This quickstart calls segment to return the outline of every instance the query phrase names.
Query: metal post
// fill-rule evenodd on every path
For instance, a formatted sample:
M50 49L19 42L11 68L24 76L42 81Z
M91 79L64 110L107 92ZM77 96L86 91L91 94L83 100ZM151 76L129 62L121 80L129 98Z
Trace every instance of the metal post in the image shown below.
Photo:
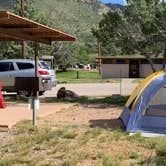
M120 95L121 97L122 89L121 91L122 86L121 75L121 69L120 71Z
M23 40L21 44L22 46L22 58L25 59L26 59L26 42L24 41ZM21 16L24 17L24 0L21 0Z
M36 113L37 109L37 104L39 103L37 103L39 99L38 98L38 92L36 89L33 93L32 103L33 115L33 125L37 125L37 122L36 117L37 117ZM38 43L35 43L35 77L39 76L38 75Z
M36 126L37 125L36 118L37 120L36 115L36 111L35 102L35 98L33 96L32 101L32 106L33 112L32 110L33 116L32 114L33 118L33 125Z
M77 77L75 78L79 79L79 71L77 69Z
M38 75L38 50L39 44L37 43L35 43L35 77L39 76Z
M98 54L99 68L99 73L101 76L101 44L98 40L97 44L98 46Z

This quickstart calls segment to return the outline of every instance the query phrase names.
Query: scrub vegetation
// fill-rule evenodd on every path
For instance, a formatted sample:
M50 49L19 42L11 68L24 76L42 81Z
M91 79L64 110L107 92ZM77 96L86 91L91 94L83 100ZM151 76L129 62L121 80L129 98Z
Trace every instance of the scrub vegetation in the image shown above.
M109 130L98 128L92 128L88 126L84 125L80 126L74 125L57 125L50 128L51 122L49 124L48 121L40 120L40 124L36 127L32 126L30 121L26 121L18 123L13 129L11 133L7 138L3 140L0 146L0 156L1 154L0 163L1 166L20 165L63 165L67 166L84 165L106 166L115 165L166 165L166 138L142 138L139 133L131 137L125 132L121 130Z

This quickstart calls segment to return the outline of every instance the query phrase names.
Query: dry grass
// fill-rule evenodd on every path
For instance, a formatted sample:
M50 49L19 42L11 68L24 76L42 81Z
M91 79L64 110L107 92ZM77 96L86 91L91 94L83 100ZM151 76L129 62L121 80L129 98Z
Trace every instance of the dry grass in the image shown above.
M166 141L166 139L163 138L159 140L141 138L139 135L129 137L127 133L120 130L111 131L99 128L91 128L87 126L54 126L54 128L48 127L46 123L45 126L33 127L29 121L18 123L13 132L0 146L0 157L1 155L0 164L1 166L12 165L50 165L65 166L86 165L95 166L126 165L158 165L158 163L166 163L164 156L165 156L166 151L161 151L160 144Z
M10 134L1 139L0 152L0 166L14 166L12 165L39 166L79 166L111 166L148 165L166 165L166 138L155 138L148 139L143 138L138 134L131 136L119 128L119 129L97 125L95 126L88 125L88 123L84 121L80 123L78 117L83 116L93 118L93 114L102 117L102 111L105 111L104 114L107 112L106 116L114 116L114 108L111 113L108 108L99 109L97 114L96 108L80 107L75 105L67 110L63 110L55 115L49 116L43 119L38 119L38 127L32 126L30 121L19 122L11 131ZM76 123L67 122L66 116L70 118L74 116ZM63 116L65 119L59 118ZM60 119L59 121L54 119Z

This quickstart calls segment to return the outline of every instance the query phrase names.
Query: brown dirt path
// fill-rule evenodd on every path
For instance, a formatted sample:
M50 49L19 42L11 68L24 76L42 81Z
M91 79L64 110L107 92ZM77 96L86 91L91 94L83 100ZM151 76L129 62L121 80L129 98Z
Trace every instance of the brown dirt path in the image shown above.
M0 125L8 125L9 128L14 125L18 122L22 120L28 120L32 119L32 112L28 107L28 103L22 103L13 102L9 103L5 103L7 104L7 107L4 109L0 109ZM37 116L40 117L44 117L50 114L51 114L55 113L59 111L63 108L64 109L70 107L71 104L59 103L41 103L40 106L39 111L37 111Z
M42 117L49 122L51 120L51 124L66 125L66 124L75 125L89 125L98 127L111 128L119 127L120 122L118 118L122 110L120 107L112 106L101 104L93 104L85 105L66 103L42 103L41 102L39 112L38 110L37 115L40 119ZM31 120L32 118L32 111L28 109L28 103L20 103L10 102L12 103L7 103L7 105L6 109L1 109L0 112L0 125L8 125L9 128L14 125L18 122L22 120Z

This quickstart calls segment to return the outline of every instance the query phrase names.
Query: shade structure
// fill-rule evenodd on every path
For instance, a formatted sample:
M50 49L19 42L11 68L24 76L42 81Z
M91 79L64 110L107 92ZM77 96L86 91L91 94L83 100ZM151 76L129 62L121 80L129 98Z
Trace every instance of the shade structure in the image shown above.
M50 44L54 41L75 41L76 39L74 36L70 35L59 30L55 29L49 27L36 22L26 18L21 17L10 12L6 11L0 11L0 41L20 41L27 40L41 43Z
M126 130L132 133L140 132L144 134L145 132L148 137L148 134L153 136L153 134L166 134L166 73L162 71L160 71L150 75L141 82L134 90L131 94L130 97L127 102L121 115L120 114L120 118L123 122L126 128Z
M38 75L37 71L38 57L38 51L37 53L38 44L36 43L41 43L50 44L54 41L74 41L77 39L73 36L58 30L49 27L36 22L26 18L21 17L10 12L6 11L0 11L0 41L23 41L27 40L36 42L35 43L35 77L39 76ZM38 89L36 88L33 92L32 104L33 114L33 124L36 125L36 114L38 99Z

